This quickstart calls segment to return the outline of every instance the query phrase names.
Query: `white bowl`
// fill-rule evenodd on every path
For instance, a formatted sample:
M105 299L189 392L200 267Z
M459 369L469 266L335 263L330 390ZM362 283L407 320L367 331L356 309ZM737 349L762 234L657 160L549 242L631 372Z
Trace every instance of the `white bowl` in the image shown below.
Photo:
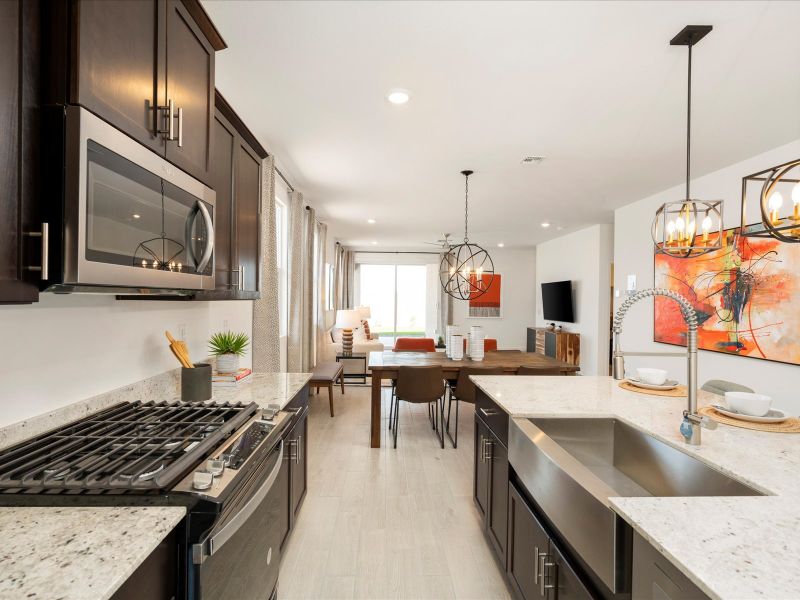
M662 385L666 380L668 374L667 370L651 368L639 368L636 370L637 374L637 378L642 382L654 385Z
M741 413L752 416L763 416L767 414L771 408L772 398L762 394L743 392L725 392L725 398L728 406L734 410Z

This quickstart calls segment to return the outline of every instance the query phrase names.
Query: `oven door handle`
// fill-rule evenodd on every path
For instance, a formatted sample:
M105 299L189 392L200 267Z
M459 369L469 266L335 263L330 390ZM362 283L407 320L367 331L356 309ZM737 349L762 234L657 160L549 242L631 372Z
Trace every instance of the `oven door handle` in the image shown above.
M194 208L187 219L186 224L186 231L185 235L186 239L188 255L192 263L196 263L196 272L201 273L205 269L212 255L214 238L214 231L213 222L210 215L203 202L198 200ZM205 247L202 255L199 261L197 260L192 243L192 230L197 217L198 213L202 214L207 232L207 238Z
M253 514L266 497L277 479L283 464L284 443L281 439L279 454L276 464L265 481L242 508L218 531L205 540L192 546L192 559L194 564L201 564L210 556L221 549L246 522Z

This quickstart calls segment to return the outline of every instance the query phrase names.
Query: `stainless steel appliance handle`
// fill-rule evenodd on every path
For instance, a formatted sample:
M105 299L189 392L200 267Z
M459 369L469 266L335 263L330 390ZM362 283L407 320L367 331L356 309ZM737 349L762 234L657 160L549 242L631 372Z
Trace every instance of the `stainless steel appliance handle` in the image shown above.
M178 147L182 147L182 142L183 120L183 108L179 106L177 116L178 122L178 126L177 143Z
M283 461L284 443L281 439L278 460L267 478L264 482L237 514L232 517L225 526L209 538L205 543L201 542L193 546L193 563L199 564L222 548L229 539L239 530L258 508L272 488L279 474Z
M486 417L490 417L498 414L500 412L499 411L495 409L491 409L479 408L479 411Z
M200 261L197 266L197 271L202 272L207 265L212 255L214 240L214 229L211 217L203 202L202 201L198 201L197 205L206 225L207 235L206 246Z
M41 280L47 280L49 276L49 223L42 223L40 232L25 232L25 235L32 237L41 237L41 266L28 266L27 270L41 272Z

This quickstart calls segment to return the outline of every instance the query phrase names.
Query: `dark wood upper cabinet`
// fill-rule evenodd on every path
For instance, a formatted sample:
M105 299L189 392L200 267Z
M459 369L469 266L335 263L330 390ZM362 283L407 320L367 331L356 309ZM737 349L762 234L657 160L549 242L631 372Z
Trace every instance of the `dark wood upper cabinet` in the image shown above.
M235 284L233 269L235 254L233 247L234 234L233 229L233 204L234 184L233 177L235 152L238 144L236 130L220 112L216 111L212 129L213 136L212 151L212 187L216 190L214 258L215 262L215 290L224 292L232 289Z
M123 2L110 2L106 0L71 0L72 40L72 66L69 81L69 101L82 105L201 181L211 185L212 122L214 107L214 52L227 47L197 0L127 0Z
M181 0L167 0L166 30L167 82L166 90L168 106L171 101L173 108L173 139L166 144L166 158L184 170L205 182L209 182L209 169L212 131L211 127L214 109L214 49L186 8Z
M155 107L166 103L166 82L165 9L164 0L128 0L124 2L109 2L105 0L82 0L72 4L74 26L73 61L75 68L71 82L70 98L72 103L80 104L156 152L163 154L167 143L164 136L156 133L156 128L164 123Z
M261 209L261 158L244 141L240 141L237 150L235 185L236 208L235 212L236 236L237 271L241 280L241 289L250 292L260 292L259 245Z
M45 274L40 270L42 262L42 226L35 201L39 179L34 171L38 162L38 103L39 99L38 54L38 3L16 0L0 1L0 132L0 221L2 228L0 235L0 303L29 303L38 301L38 284Z

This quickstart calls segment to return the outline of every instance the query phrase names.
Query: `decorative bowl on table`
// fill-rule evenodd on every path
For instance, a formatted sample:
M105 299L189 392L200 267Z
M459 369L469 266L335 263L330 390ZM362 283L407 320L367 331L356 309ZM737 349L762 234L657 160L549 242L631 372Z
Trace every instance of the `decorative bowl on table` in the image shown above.
M747 415L760 417L768 414L770 410L772 402L772 398L768 396L761 394L745 392L725 392L725 398L727 405L737 412Z

